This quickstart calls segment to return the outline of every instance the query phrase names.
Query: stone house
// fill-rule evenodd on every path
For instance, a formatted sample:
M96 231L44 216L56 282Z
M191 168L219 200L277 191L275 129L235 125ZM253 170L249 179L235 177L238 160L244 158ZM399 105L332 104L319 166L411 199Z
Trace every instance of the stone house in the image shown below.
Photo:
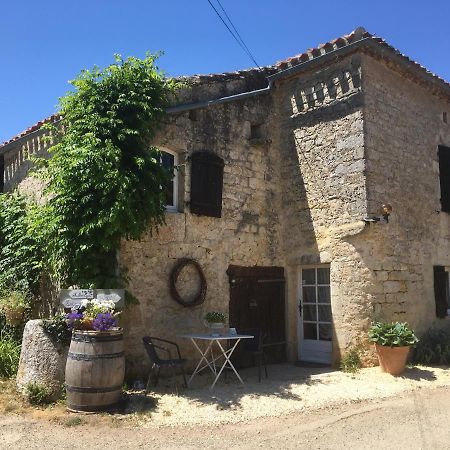
M178 340L185 354L193 355L190 344L177 337L180 333L202 329L204 313L217 309L230 315L230 325L241 329L262 327L268 340L287 342L272 354L273 361L284 359L336 363L346 349L361 342L372 319L408 321L419 334L432 326L444 326L449 323L450 217L450 85L363 28L269 67L210 76L195 76L187 79L189 87L183 90L155 144L165 152L165 163L180 165L171 188L172 195L164 226L156 237L146 236L139 242L123 242L119 260L130 276L130 289L141 302L123 316L130 367L136 373L146 367L141 337L148 334ZM34 181L26 175L28 154L45 151L40 123L0 146L4 177L3 188L37 189ZM188 307L173 300L169 280L175 265L182 257L196 260L203 271L207 286L205 302ZM180 296L188 301L198 295L199 277L193 265L184 267L175 286Z

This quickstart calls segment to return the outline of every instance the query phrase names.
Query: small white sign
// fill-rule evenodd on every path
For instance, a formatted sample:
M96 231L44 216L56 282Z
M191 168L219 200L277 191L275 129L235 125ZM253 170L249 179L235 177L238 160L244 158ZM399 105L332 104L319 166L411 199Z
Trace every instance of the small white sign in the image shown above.
M60 302L63 307L67 309L77 309L81 308L82 300L91 300L95 299L100 302L113 302L116 308L123 308L125 305L124 301L125 299L125 290L121 289L77 289L73 290L61 290L59 296Z
M71 309L80 309L81 307L81 303L80 299L75 299L67 298L61 301L64 308Z
M100 293L98 294L97 295L97 300L100 302L113 301L111 302L117 303L121 300L121 296L116 293L110 293L108 294L104 293Z
M78 289L76 290L68 290L68 294L70 298L77 299L93 299L94 297L94 290L92 289Z

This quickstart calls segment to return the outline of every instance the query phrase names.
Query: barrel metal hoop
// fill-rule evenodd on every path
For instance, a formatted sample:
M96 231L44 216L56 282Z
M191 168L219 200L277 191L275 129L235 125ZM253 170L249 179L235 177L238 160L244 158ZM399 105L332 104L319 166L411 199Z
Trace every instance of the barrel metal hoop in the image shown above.
M68 354L68 358L79 361L83 360L84 361L89 361L101 359L112 359L119 358L124 356L124 352L113 353L109 354L91 354L77 353L69 352Z
M67 409L72 412L80 412L91 413L103 411L113 411L117 409L120 403L116 402L111 404L105 405L99 405L93 406L83 405L67 404Z
M123 335L121 334L113 335L97 336L93 336L82 334L75 334L75 332L72 336L72 341L79 342L110 342L119 341L123 340Z
M85 387L80 387L68 385L66 383L65 387L68 392L89 393L105 393L117 391L122 390L122 386L121 385L110 387L99 388Z

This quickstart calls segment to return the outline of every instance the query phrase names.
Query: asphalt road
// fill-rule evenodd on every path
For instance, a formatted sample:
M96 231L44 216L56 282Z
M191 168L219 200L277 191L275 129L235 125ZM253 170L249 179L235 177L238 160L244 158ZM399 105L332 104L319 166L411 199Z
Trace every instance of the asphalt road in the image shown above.
M382 401L360 403L304 414L300 413L281 418L268 418L242 424L216 426L212 427L144 429L139 428L78 426L69 428L44 421L32 420L12 415L0 416L0 449L98 449L113 448L118 450L141 449L252 449L256 448L277 449L396 449L450 449L450 388L441 388L433 390L419 390Z

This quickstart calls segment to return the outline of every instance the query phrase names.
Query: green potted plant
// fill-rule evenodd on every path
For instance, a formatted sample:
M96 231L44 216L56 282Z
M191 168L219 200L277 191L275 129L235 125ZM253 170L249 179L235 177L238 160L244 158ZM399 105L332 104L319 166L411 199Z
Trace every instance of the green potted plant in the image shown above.
M204 316L205 323L209 328L214 329L219 329L224 328L226 324L227 318L225 314L221 312L217 312L213 311L214 312L209 312Z
M14 290L7 293L3 295L0 299L0 310L5 317L7 324L13 326L17 326L23 321L26 310L30 308L29 300L26 293L18 290Z
M389 323L375 322L371 327L368 333L369 340L374 343L380 365L381 370L392 375L399 375L405 370L407 358L410 348L418 342L418 339L407 323L395 322Z

